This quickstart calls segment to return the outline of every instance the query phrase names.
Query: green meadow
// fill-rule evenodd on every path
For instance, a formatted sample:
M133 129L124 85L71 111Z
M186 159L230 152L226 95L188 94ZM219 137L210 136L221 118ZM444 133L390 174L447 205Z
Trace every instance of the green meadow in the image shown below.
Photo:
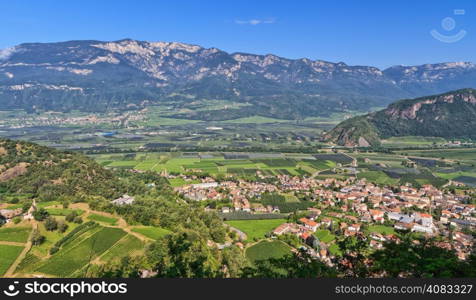
M280 225L287 221L284 219L268 219L264 220L236 220L226 221L225 223L243 232L247 235L247 240L251 241L255 239L261 239L265 237L266 233L270 232Z
M132 231L143 235L151 239L157 240L165 236L166 235L171 233L172 232L168 230L163 228L151 226L138 226L132 228Z
M6 227L4 228L0 228L0 241L12 242L25 243L28 241L28 238L31 231L31 227Z

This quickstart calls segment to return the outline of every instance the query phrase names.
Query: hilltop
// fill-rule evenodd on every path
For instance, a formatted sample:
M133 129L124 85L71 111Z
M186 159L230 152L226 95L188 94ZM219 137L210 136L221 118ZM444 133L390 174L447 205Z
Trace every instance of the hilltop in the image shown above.
M87 157L77 153L63 152L50 148L27 142L0 139L0 189L8 194L23 195L29 195L29 197L38 197L43 200L50 200L63 197L75 197L79 199L83 196L92 195L110 198L121 195L125 187L120 184L114 174Z
M326 139L340 145L347 146L360 146L365 147L378 145L382 138L405 136L425 136L449 138L463 138L476 139L476 89L463 89L442 94L398 101L390 105L386 109L365 115L352 118L342 122L325 135Z

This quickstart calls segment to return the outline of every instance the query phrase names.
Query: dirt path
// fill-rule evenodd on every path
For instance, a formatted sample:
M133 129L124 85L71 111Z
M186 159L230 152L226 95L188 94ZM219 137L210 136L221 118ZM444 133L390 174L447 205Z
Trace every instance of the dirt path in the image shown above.
M31 250L32 246L31 238L32 238L34 231L38 230L38 224L36 221L32 221L32 229L28 238L28 242L26 244L22 244L20 245L25 246L21 253L20 254L16 259L13 264L12 264L4 275L5 278L9 278L13 277L15 271L18 266L25 257L30 250Z
M0 241L0 245L6 245L15 246L19 246L24 247L25 245L25 243L16 242L4 241Z

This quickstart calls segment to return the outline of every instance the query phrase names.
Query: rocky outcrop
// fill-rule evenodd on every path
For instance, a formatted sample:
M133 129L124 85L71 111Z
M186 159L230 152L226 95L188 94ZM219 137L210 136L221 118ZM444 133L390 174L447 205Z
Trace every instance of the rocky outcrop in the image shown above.
M326 140L345 146L356 146L365 147L378 145L380 139L395 136L429 136L449 138L476 138L476 89L464 89L443 94L408 100L402 100L392 104L387 109L347 120L338 125L325 136Z

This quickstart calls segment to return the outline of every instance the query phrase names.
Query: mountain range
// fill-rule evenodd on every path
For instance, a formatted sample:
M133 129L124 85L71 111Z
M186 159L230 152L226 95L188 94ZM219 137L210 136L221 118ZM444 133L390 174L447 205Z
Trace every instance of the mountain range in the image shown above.
M398 101L390 105L385 109L362 116L355 117L342 122L324 136L328 140L343 146L359 146L366 147L379 145L382 138L401 136L426 136L441 137L449 139L462 139L467 138L476 139L476 89L463 89L437 95Z
M228 53L222 50L175 42L149 42L127 39L109 42L87 40L52 43L26 43L0 51L0 109L24 109L31 112L39 109L44 110L66 111L75 110L101 112L113 109L139 109L148 105L167 103L178 108L185 107L197 101L218 99L242 104L213 115L199 112L175 116L196 119L222 118L226 119L257 115L288 119L299 119L311 116L323 116L348 110L367 111L374 107L384 106L397 99L419 97L464 88L476 87L476 65L469 62L457 62L408 66L395 66L383 70L369 66L350 66L341 62L336 63L319 60L283 58L272 54L262 55L243 53Z

